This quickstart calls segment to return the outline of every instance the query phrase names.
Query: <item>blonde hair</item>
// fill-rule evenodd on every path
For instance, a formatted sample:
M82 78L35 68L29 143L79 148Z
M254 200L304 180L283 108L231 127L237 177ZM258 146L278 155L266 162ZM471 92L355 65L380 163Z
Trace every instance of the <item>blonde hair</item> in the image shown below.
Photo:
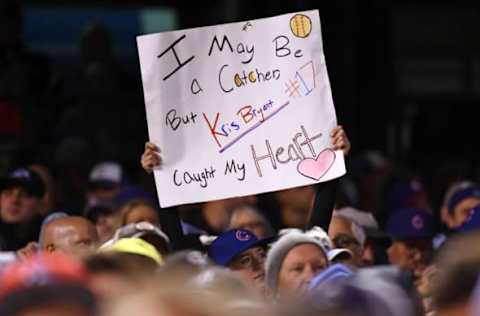
M127 224L127 220L128 216L131 212L131 211L140 206L143 206L151 208L156 212L156 210L155 206L151 203L145 200L141 199L135 199L127 202L120 207L119 212L119 213L121 217L121 226L125 226Z

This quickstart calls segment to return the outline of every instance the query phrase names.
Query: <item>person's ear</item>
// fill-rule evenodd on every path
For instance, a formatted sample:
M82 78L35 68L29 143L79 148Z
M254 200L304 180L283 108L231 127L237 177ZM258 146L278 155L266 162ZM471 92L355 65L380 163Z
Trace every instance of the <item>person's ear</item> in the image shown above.
M45 249L47 251L45 252L51 253L55 252L55 246L52 244L48 244Z
M447 225L448 227L452 227L453 223L453 219L451 215L449 214L448 209L446 206L443 206L440 211L441 219L441 221Z

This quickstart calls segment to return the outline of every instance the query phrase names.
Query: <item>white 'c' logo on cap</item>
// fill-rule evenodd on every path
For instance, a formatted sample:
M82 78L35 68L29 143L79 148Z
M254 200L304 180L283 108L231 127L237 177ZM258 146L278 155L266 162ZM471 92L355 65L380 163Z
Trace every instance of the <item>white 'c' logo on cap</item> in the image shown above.
M247 241L251 239L251 235L247 232L243 231L237 231L235 235L237 240L242 241Z

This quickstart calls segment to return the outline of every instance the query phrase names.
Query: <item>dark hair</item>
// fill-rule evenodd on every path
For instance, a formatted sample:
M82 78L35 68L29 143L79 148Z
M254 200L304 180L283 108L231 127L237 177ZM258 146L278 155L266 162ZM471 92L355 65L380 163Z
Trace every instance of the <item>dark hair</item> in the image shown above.
M131 277L135 278L144 274L151 275L157 270L158 264L152 259L145 256L130 253L114 252L106 252L94 255L86 259L84 263L86 268L91 274L100 273L110 273L122 275L128 278Z
M439 308L444 308L464 303L470 298L475 288L480 270L480 250L478 246L480 239L480 232L473 232L463 235L457 236L445 242L437 261L440 272L438 283L433 292L433 297L435 305Z
M96 205L86 209L84 216L88 219L93 223L96 224L100 216L108 216L114 213L115 213L115 209L113 209L113 207L106 205Z
M79 307L88 315L96 315L97 311L97 302L92 292L85 287L78 284L70 283L57 283L41 286L36 286L16 291L2 298L0 305L0 315L5 316L12 316L29 309L66 304Z
M154 205L150 202L146 200L142 199L134 199L125 203L120 207L119 211L121 214L121 224L124 225L128 224L127 221L128 216L132 211L133 210L138 207L143 206L150 208L154 210L154 212L158 214L158 211Z

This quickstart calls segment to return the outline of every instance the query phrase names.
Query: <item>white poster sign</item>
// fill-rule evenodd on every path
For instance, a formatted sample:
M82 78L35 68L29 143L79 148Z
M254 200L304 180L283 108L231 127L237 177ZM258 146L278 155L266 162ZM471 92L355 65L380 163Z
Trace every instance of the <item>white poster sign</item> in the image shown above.
M161 148L163 163L160 169L154 172L160 203L162 207L242 196L313 184L337 178L346 172L343 155L340 151L333 151L329 134L337 124L323 50L319 15L318 11L307 11L251 21L139 36L137 39L150 140Z

